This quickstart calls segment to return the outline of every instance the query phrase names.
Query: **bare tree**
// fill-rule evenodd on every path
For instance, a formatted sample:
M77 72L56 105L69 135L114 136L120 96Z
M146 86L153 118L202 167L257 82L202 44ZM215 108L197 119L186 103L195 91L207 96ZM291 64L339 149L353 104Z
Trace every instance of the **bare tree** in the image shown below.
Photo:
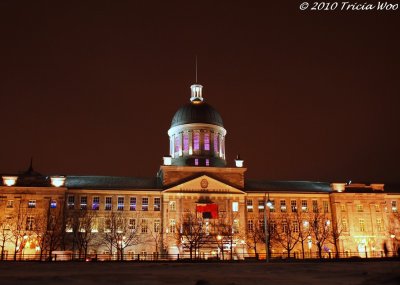
M293 250L299 241L299 231L298 222L294 215L287 212L283 212L285 213L281 213L279 220L278 228L276 232L276 239L279 243L287 252L288 259L289 258L292 250Z
M5 254L5 247L7 243L12 241L12 237L13 237L11 229L12 223L12 217L10 216L2 216L0 219L0 242L1 252L1 256L0 260L4 260Z
M318 254L319 258L322 258L322 252L325 242L331 238L332 232L331 226L331 222L327 213L325 213L319 208L312 212L310 216L310 220L312 233L315 240L315 243L318 249Z
M257 220L251 220L251 223L248 222L247 229L247 246L253 250L255 255L258 256L258 244L261 244L265 242L265 240L263 224L261 223Z
M338 221L334 221L330 224L332 225L331 232L329 236L329 241L334 245L335 249L335 257L337 258L341 257L339 255L339 240L341 236L343 231L343 227L341 222L339 223Z
M112 212L104 217L104 232L98 237L100 238L99 242L108 248L112 255L113 249L116 249L117 255L117 260L124 260L124 251L127 247L139 244L140 242L139 230L138 227L134 228L131 227L128 220L124 216L121 212ZM140 227L149 226L141 224Z
M233 244L235 239L239 237L240 231L238 222L237 215L233 213L219 212L219 217L216 224L216 231L213 235L218 246L222 254L222 258L224 259L224 249L226 244L230 245L229 246L230 252L230 259L233 259Z
M27 213L26 209L23 205L23 201L21 198L16 206L16 214L12 216L12 225L11 229L12 239L14 246L14 252L13 259L17 261L17 255L22 252L23 249L25 245L24 237L25 237L26 230L25 225L26 227L26 221Z
M305 243L308 239L308 238L311 234L311 228L309 220L310 217L308 213L298 210L295 214L295 219L297 223L298 227L298 235L299 243L301 244L302 256L303 260L305 257Z

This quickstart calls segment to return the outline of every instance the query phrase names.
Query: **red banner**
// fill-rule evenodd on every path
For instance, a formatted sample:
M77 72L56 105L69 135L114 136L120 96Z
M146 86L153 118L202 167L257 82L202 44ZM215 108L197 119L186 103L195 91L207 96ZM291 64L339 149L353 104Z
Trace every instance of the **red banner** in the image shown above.
M218 219L218 205L216 204L198 204L196 207L197 214L198 213L203 213L203 217L206 218Z

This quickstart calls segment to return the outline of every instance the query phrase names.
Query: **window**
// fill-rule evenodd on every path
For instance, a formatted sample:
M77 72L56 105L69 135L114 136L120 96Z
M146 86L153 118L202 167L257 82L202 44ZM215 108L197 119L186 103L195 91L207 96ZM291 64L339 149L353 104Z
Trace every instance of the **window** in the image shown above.
M264 212L264 201L263 199L259 199L258 202L258 211L260 212Z
M50 203L50 208L55 209L53 208L57 208L57 201L55 200L51 200Z
M365 223L364 219L359 219L359 224L360 230L361 232L365 232Z
M29 200L28 203L28 208L36 208L36 200Z
M112 209L112 197L105 197L105 210L107 211L111 211Z
M199 164L199 159L196 158L195 161L195 166L198 166Z
M147 219L142 219L141 222L141 233L143 234L147 234L148 232L148 223Z
M281 212L286 212L286 201L284 200L280 200L280 206Z
M382 220L383 219L379 218L376 220L377 226L377 230L379 231L383 231Z
M119 211L123 211L124 209L124 197L118 197L117 200L117 210Z
M161 199L160 197L156 197L155 199L154 197L154 211L160 211L161 205Z
M274 200L270 200L271 204L271 207L269 209L270 212L275 212L275 201Z
M161 225L160 223L160 219L156 219L155 221L154 219L154 233L159 233L161 228L160 225Z
M183 149L184 151L188 151L189 149L189 135L188 133L184 133L183 136Z
M294 233L298 233L299 232L299 228L298 221L293 221L293 231Z
M301 200L301 206L302 212L308 212L308 205L307 200Z
M146 197L145 197L143 198L142 199L142 211L148 211L149 201L150 200Z
M238 212L239 210L239 203L237 202L232 202L232 211L234 212Z
M93 233L97 233L99 228L99 219L94 217L91 224L91 232Z
M397 201L391 201L391 204L392 212L397 212Z
M129 230L134 231L136 228L136 219L132 218L131 219L130 217L128 226Z
M14 206L14 201L12 200L8 200L7 202L7 206L5 207L9 208L13 208Z
M206 166L209 166L209 159L206 159Z
M238 234L239 232L239 220L237 219L236 218L233 222L233 229L232 229L234 234Z
M329 211L329 205L328 201L323 201L323 209L324 213L328 213Z
M179 135L175 135L174 138L174 150L175 154L177 152L179 152L180 144Z
M284 233L288 233L288 226L286 221L283 221L282 224L282 232Z
M357 212L363 212L363 205L361 204L359 204L355 207L357 208Z
M130 211L136 211L136 197L130 197Z
M175 219L170 219L169 228L170 233L175 233L176 226L176 222Z
M208 133L204 133L204 150L209 151L210 149L210 134Z
M346 232L348 231L348 226L347 219L342 219L342 229L345 233Z
M376 212L380 212L380 205L379 204L375 204L375 210Z
M218 148L219 146L218 141L219 143L218 138L218 133L214 133L214 152L217 153L218 153L218 149L219 150Z
M247 212L253 212L253 201L250 199L248 199L247 202Z
M176 201L170 201L169 204L169 210L172 211L176 211Z
M247 223L247 228L249 232L252 232L254 229L254 224L253 220L248 220Z
M82 210L86 210L87 208L87 196L81 196L80 199L80 209Z
M93 197L92 204L92 210L99 210L100 198L98 196L94 196L96 197Z
M317 200L313 200L312 203L313 209L313 213L318 213L318 201Z
M200 136L199 132L194 132L193 135L193 147L194 151L196 151L200 149Z
M32 216L28 216L26 222L26 230L29 230L30 231L34 229L34 217Z
M291 211L293 212L297 212L297 201L295 200L291 200Z
M345 212L346 210L346 204L340 204L340 206L341 212Z
M68 196L67 203L68 210L69 209L74 209L75 205L75 196Z

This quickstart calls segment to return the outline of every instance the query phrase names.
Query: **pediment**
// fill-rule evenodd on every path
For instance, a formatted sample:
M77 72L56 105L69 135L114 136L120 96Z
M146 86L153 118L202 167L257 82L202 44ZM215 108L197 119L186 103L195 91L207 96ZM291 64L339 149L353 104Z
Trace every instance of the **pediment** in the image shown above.
M238 189L227 184L210 177L206 175L201 176L193 179L177 185L164 190L164 192L181 193L217 193L238 194L244 194L243 190Z

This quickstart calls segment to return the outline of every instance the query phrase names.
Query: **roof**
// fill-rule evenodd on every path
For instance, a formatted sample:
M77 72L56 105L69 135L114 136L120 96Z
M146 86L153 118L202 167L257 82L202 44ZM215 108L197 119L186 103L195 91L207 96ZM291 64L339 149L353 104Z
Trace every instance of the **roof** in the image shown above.
M194 123L206 123L216 125L223 127L223 121L221 116L218 111L217 111L210 105L204 102L195 102L197 103L192 102L185 105L178 109L173 118L171 123L171 127L174 127L180 125Z
M66 183L66 188L77 189L144 189L161 189L158 184L158 180L156 177L146 178L127 177L107 176L67 176Z
M272 181L250 180L245 180L245 192L272 191L277 191L288 192L292 191L303 192L315 192L330 193L331 189L330 184L325 182L301 181Z

